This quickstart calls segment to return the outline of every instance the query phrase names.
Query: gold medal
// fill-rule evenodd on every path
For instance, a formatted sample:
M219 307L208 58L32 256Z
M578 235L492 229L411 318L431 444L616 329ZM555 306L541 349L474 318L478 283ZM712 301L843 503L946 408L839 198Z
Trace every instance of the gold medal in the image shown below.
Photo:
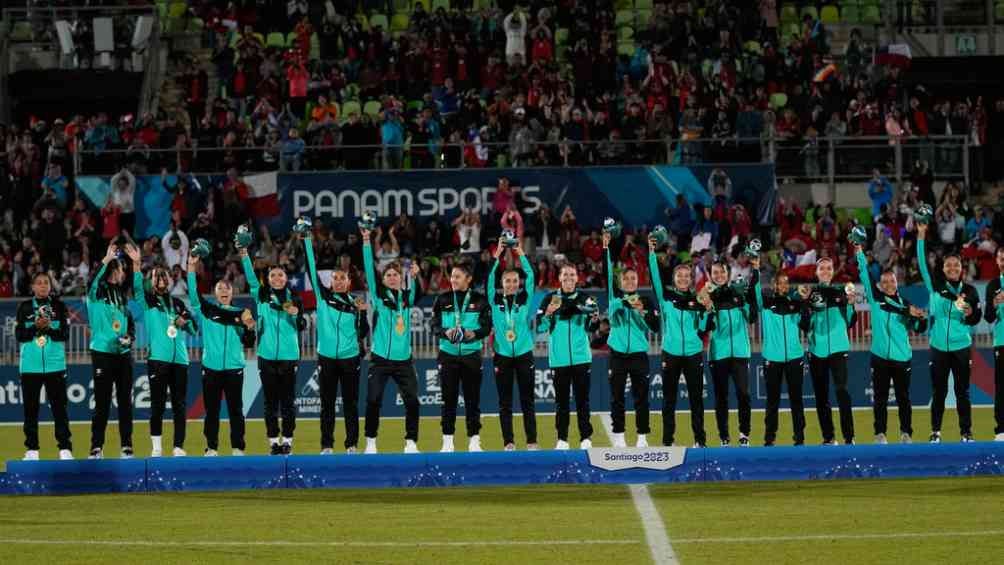
M514 330L510 329L505 332L505 337L508 342L514 342L516 339L516 334Z
M405 321L403 315L399 314L396 319L395 330L398 335L403 335L405 332Z
M112 328L113 332L117 334L121 332L122 328L122 325L120 321L116 319L117 320L113 320L112 324Z
M855 285L850 282L846 283L846 284L844 289L846 294L849 295L853 294L855 291Z
M954 304L957 309L961 311L964 311L966 304L965 298L961 295L959 295Z
M640 297L636 294L632 294L627 297L627 302L633 307L638 305L640 301Z
M178 329L174 324L170 324L167 328L166 333L167 337L171 339L175 339L178 334Z
M47 337L43 335L39 335L35 340L35 344L36 343L38 347L43 348L46 346L47 342Z
M292 301L287 301L282 304L282 306L283 310L287 310L293 307L294 305Z

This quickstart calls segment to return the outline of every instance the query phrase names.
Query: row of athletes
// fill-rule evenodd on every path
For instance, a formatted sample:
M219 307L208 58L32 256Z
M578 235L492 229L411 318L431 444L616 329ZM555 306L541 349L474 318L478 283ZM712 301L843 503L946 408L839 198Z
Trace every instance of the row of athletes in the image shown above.
M816 289L791 288L785 274L776 275L770 295L761 289L758 257L749 284L731 283L728 263L713 263L710 285L695 293L690 265L676 266L669 286L662 285L656 252L659 244L652 238L648 257L654 288L662 290L655 301L639 293L637 272L622 270L615 281L609 251L606 252L613 446L625 446L625 391L629 381L636 411L637 447L649 445L648 332L662 333L662 382L686 382L695 445L705 446L703 396L704 336L707 340L720 444L729 446L728 395L731 381L738 401L740 447L750 445L749 323L760 315L767 390L764 445L775 444L782 385L788 386L796 445L804 443L805 416L802 404L803 332L808 335L808 357L824 444L837 443L829 399L830 381L835 385L844 443L854 443L855 434L847 383L848 327L854 323L854 289L832 285L833 263L825 259L818 262ZM471 289L471 270L460 264L450 273L451 291L436 297L432 326L439 340L439 374L443 392L442 451L453 451L458 395L464 391L469 451L480 451L480 398L483 341L494 331L493 356L504 449L514 450L513 389L518 389L527 449L538 449L534 405L533 331L548 334L549 366L555 371L557 449L569 448L570 395L574 391L580 447L591 448L589 385L592 361L589 337L600 321L595 301L576 288L578 273L570 264L560 271L560 289L545 296L536 312L530 309L535 287L533 270L519 245L513 245L519 263L499 272L500 245L483 295ZM294 396L303 310L281 267L268 268L266 285L259 284L245 247L240 252L258 316L232 306L233 290L225 280L215 284L213 301L197 295L195 276L198 258L190 257L188 278L191 308L168 294L169 274L159 267L151 270L149 290L144 287L139 249L127 244L124 255L133 263L133 285L150 338L152 456L162 455L162 421L168 398L174 415L174 455L184 455L188 351L180 332L202 333L206 455L217 455L220 406L227 399L233 453L240 456L245 448L242 398L245 347L257 346L268 440L272 454L290 453L296 424ZM317 315L322 454L334 450L335 403L341 388L346 430L345 451L356 452L358 441L358 389L362 341L369 331L366 309L374 309L365 409L365 453L375 453L386 381L394 380L406 409L405 453L417 452L419 413L417 378L411 358L411 308L421 296L417 267L390 263L376 278L369 230L362 229L368 301L352 298L348 273L334 270L330 286L319 285L311 238L303 237L311 282L318 291ZM871 374L874 388L875 442L886 444L888 389L896 389L901 441L910 443L913 431L909 395L912 352L908 333L931 330L932 442L939 442L949 374L953 374L962 441L972 441L969 381L972 327L982 316L976 289L962 281L959 256L946 256L942 276L934 279L921 259L921 274L930 296L929 313L901 297L894 272L883 272L877 286L868 281L864 254L858 247L856 255L872 317ZM124 266L115 245L110 246L88 293L95 396L90 457L101 458L112 393L116 389L123 457L131 457L132 321L126 308ZM60 458L72 458L65 389L66 307L50 295L51 281L42 273L33 280L33 298L19 306L17 323L25 413L26 459L37 459L39 394L44 386L53 412ZM988 284L986 319L994 325L994 350L1004 348L1002 277ZM674 444L676 394L666 394L662 404L663 445ZM1004 440L1001 368L995 370L996 439ZM924 258L926 225L919 226L918 256ZM1004 273L1004 249L996 258Z

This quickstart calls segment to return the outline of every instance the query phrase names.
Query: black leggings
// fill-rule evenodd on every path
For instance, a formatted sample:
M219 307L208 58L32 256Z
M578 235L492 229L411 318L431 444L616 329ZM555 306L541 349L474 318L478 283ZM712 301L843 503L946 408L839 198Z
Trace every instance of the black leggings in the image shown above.
M25 447L29 450L39 450L38 424L40 405L40 395L43 388L50 406L55 426L55 435L59 449L72 450L71 435L67 410L66 371L43 373L21 373L22 400L24 405L24 423Z
M790 408L792 417L793 433L793 439L796 444L804 443L805 420L803 398L803 387L804 367L802 357L785 362L765 361L765 373L767 392L765 423L765 442L771 444L775 442L778 425L778 416L782 385L783 381L787 383Z
M346 449L357 446L359 433L359 420L358 405L360 370L360 356L344 359L333 359L319 355L319 382L321 401L321 449L333 448L338 390L341 386L346 435L344 445Z
M749 389L749 358L726 358L711 362L711 368L715 397L715 409L716 421L720 439L725 440L730 440L729 423L729 385L730 377L734 385L738 408L739 430L741 435L749 437L751 430L751 401Z
M480 390L482 379L482 361L480 352L462 356L446 354L441 352L439 356L439 374L443 395L443 403L441 411L441 428L444 435L454 435L455 429L457 408L460 392L462 387L465 404L466 429L468 437L480 434Z
M286 438L292 438L296 427L295 388L297 365L297 361L272 361L259 358L259 371L264 394L264 416L268 439L276 439L280 436L279 416L281 412L282 422L281 435Z
M369 371L367 387L367 401L365 421L365 434L367 438L376 438L378 433L383 396L387 381L393 379L403 400L406 412L405 422L406 432L405 439L417 442L419 430L419 403L417 395L417 376L411 360L403 361L390 361L374 355L371 360Z
M574 387L578 429L581 440L589 439L593 433L590 417L590 403L589 405L591 368L589 363L553 368L556 404L556 428L558 439L567 442L570 419L570 396Z
M174 446L180 448L184 446L186 435L186 400L188 373L188 366L150 360L148 364L148 370L151 394L150 434L155 437L162 436L163 418L169 390L174 429Z
M700 445L706 445L706 434L704 429L703 378L703 354L699 353L689 356L681 356L671 355L664 352L662 356L663 402L662 410L663 426L663 445L670 446L674 443L676 426L675 419L679 379L682 372L685 380L691 414L691 424L695 442Z
M971 417L970 385L971 363L971 347L950 352L946 352L931 348L931 374L933 389L931 420L932 431L941 431L946 399L947 399L949 372L953 377L960 431L963 435L971 433L972 426Z
M623 354L611 351L610 356L609 382L611 393L611 403L610 407L613 433L623 433L625 429L625 389L629 378L635 408L637 433L641 435L649 434L650 430L649 377L649 362L647 353Z
M887 430L887 411L890 386L891 382L895 392L901 433L912 435L912 407L910 397L911 365L909 361L900 362L887 360L872 354L870 365L874 396L874 428L875 434L885 434Z
M848 380L847 359L849 355L845 352L831 354L829 357L818 357L810 354L809 358L810 372L814 391L816 411L824 441L832 441L835 436L835 432L829 395L829 382L831 374L836 391L840 416L841 432L845 441L851 441L854 437L854 424L851 397L847 387Z
M231 448L245 450L245 419L243 411L243 384L244 374L243 369L216 371L203 368L203 396L206 413L204 421L204 434L206 438L208 449L218 450L218 441L222 398L225 394L229 419Z
M529 352L518 357L508 357L495 354L493 362L499 401L499 410L500 422L504 445L514 443L513 418L513 391L514 381L518 388L525 435L528 444L537 444L537 436L535 412L535 402L533 352Z
M105 434L109 416L113 387L115 391L118 412L119 429L122 447L131 447L133 422L132 408L133 384L131 353L121 354L113 354L91 351L94 374L94 394L95 406L91 426L91 449L104 447Z

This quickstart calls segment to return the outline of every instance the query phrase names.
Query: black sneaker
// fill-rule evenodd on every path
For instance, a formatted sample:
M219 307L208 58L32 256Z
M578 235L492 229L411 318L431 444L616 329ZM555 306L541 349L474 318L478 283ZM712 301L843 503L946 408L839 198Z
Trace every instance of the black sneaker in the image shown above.
M964 443L970 443L975 441L973 436L972 433L966 433L961 435L961 442Z
M291 450L292 450L291 444L285 443L287 444L282 444L281 448L281 452L283 455L287 455L291 454Z
M723 447L728 447L730 444L730 439L728 438L722 438L720 441L720 446Z
M748 437L744 436L740 436L738 443L739 447L749 447L750 445L750 441Z
M794 439L793 445L797 447L798 446L804 446L804 439L796 439L795 441Z
M775 441L773 440L765 440L764 445L764 447L774 447L775 445Z
M270 454L273 455L282 455L283 453L283 449L281 445L277 443L271 445Z
M854 438L845 438L844 443L846 445L855 445L855 441Z
M134 454L132 446L123 446L121 449L121 459L132 459Z

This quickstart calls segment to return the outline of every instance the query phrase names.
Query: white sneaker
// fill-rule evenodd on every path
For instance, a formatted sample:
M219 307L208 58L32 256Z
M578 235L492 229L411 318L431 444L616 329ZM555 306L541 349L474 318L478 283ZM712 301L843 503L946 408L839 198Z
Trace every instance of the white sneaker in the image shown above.
M353 446L354 447L348 447L346 450L346 454L356 454L357 452L357 448Z
M880 433L876 434L874 442L876 444L882 445L886 445L889 443L885 433Z
M59 450L59 460L75 460L71 450L65 449Z
M162 456L162 450L158 449L152 449L151 452L150 457L153 458L158 458Z
M404 454L416 454L420 453L420 452L415 441L411 440L406 440L404 450Z
M207 448L204 452L204 456L207 457L217 457L218 455L218 451L216 450Z
M39 450L27 450L22 460L25 461L39 461Z
M320 455L332 455L333 453L333 449L331 448L324 448L320 451Z
M454 439L454 435L443 435L443 439L442 446L440 452L443 453L451 453L455 451Z
M469 439L468 452L482 452L483 450L481 446L480 437L479 435L474 435Z
M103 459L103 449L99 447L100 448L93 448L89 454L88 459L93 460L98 460Z
M636 442L636 447L641 448L645 448L649 447L647 439L647 435L643 434L638 434Z
M179 447L174 447L172 454L175 457L183 457L187 456L187 454L183 448Z
M540 446L536 443L531 443L527 445L527 451L538 451Z
M378 453L377 446L377 438L372 438L366 437L366 446L363 454L374 454Z
M232 449L232 456L236 456L240 457L245 455L244 451L241 449L236 448Z
M903 444L912 444L913 442L911 435L907 433L904 432L900 434L900 443Z
M940 444L941 442L941 432L939 431L935 431L930 435L929 439L929 443L936 444Z
M1004 433L999 433L995 435L994 440L996 442L1004 442Z
M611 433L611 444L613 448L622 448L626 447L626 443L624 433Z
M569 445L567 441L563 440L558 440L556 444L555 450L567 450L569 449Z
M150 457L162 457L162 436L151 436L151 442L152 446L151 453Z
M509 443L504 446L504 451L510 452L511 451L515 451L516 449L515 444L513 443ZM528 448L529 450L529 445Z
M592 444L591 439L585 439L580 442L580 449L587 450L592 448Z

